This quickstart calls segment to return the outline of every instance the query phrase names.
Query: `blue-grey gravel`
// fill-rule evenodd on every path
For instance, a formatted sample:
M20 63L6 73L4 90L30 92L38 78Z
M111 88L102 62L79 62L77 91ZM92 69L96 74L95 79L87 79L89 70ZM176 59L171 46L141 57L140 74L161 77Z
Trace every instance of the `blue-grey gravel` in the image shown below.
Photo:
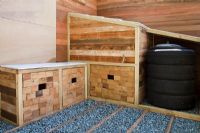
M98 104L94 101L92 100L87 100L80 103L65 109L59 112L43 118L37 121L31 123L26 126L23 127L17 130L17 132L22 133L26 132L33 133L42 133L46 132L55 127L70 119L75 116L88 109L93 105L94 105Z
M171 133L200 133L200 122L186 119L180 118L176 118L173 123L172 130L171 128Z
M100 106L96 108L96 109L92 111L87 113L73 122L64 126L59 128L58 130L54 131L52 132L54 133L58 133L56 132L62 133L60 132L67 133L65 132L70 133L81 133L85 132L93 126L97 124L104 118L107 116L108 116L117 109L118 109L118 106L116 105L108 104L106 105Z
M15 128L15 125L9 123L1 119L0 120L0 133L3 133L7 131L7 130L11 130L11 129Z
M163 115L161 114L155 113L149 112L151 113L146 114L142 120L138 125L133 131L133 133L142 133L140 132L145 133L164 133L167 127L170 120L170 116Z
M110 119L108 120L93 132L98 133L116 133L120 132L121 133L126 132L127 129L130 128L133 123L139 118L142 113L142 110L130 108L124 108L123 110L119 112Z

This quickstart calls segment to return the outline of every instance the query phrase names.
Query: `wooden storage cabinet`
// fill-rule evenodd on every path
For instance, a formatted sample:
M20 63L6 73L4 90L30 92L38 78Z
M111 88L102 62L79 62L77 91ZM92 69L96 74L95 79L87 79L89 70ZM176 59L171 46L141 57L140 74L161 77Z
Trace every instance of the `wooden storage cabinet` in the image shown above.
M58 76L58 70L56 71L48 71L31 73L27 73L23 74L23 89L22 87L23 95L23 122L27 122L32 120L33 119L38 117L49 113L58 110L60 107L59 95Z
M2 65L0 68L0 116L4 119L13 123L17 125L22 125L33 120L56 111L63 108L63 107L68 106L85 99L85 79L86 63L70 62L68 63L55 63L33 64L11 65Z
M89 89L90 96L102 98L115 100L127 102L132 103L134 103L135 96L134 75L134 67L117 66L97 65L90 65L90 91Z
M63 81L62 79L63 85L62 84L63 92L63 107L71 105L75 103L77 103L85 99L85 68L83 67L79 67L81 68L75 68L63 69Z

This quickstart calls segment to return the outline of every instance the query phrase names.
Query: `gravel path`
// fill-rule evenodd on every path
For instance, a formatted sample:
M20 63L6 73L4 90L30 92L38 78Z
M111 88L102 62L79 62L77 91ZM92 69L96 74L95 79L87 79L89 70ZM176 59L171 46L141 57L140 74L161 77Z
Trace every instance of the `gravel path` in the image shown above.
M146 114L143 119L133 131L133 133L142 133L140 132L145 133L164 133L166 128L167 128L168 124L169 120L170 122L170 117L168 116L162 115L157 113L153 113L151 112L147 114Z
M200 122L195 121L181 118L176 118L173 123L173 124L171 132L174 133L200 133Z
M92 111L87 113L83 116L79 118L73 122L69 124L65 125L64 126L59 128L58 130L54 130L53 133L58 133L56 132L62 133L60 132L64 133L68 132L66 133L81 133L85 132L89 129L94 125L98 124L102 119L109 115L117 109L119 108L119 106L110 104L105 104L105 105L97 107L96 109Z
M8 130L15 128L15 126L5 121L0 119L0 133L2 133Z
M173 133L200 133L200 122L179 118L175 118L171 116L168 116L157 113L149 112L143 110L126 107L110 104L103 102L96 102L93 100L85 100L85 101L62 110L58 112L38 120L30 123L19 128L15 128L15 126L8 123L0 119L0 133L2 133L6 131L24 133L40 133L51 132L55 133L59 132L60 133L64 132L71 133L82 133L90 131L97 133L123 133L127 132L140 133L163 133L166 131Z
M59 112L49 116L43 118L37 121L31 123L26 126L22 127L17 130L16 131L20 133L28 132L31 133L44 133L68 120L82 112L88 109L92 106L95 106L97 103L95 101L91 100L87 100L85 101L80 103L73 106L69 108L67 108Z

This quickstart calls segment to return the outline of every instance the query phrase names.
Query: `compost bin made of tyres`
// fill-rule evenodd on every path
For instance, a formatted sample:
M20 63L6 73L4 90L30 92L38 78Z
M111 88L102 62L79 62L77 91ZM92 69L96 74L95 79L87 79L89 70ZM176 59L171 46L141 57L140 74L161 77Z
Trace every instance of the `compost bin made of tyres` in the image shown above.
M147 99L149 103L156 106L165 108L170 109L180 110L189 109L195 106L195 52L194 50L183 47L179 45L173 44L159 44L154 47L148 51L147 56Z

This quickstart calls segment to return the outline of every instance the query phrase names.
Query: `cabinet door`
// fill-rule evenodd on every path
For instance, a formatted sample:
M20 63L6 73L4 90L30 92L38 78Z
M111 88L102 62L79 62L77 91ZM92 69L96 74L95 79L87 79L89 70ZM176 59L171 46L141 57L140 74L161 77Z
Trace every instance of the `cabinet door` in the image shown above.
M62 85L63 91L63 106L69 106L73 104L77 103L85 99L85 74L84 67L80 67L78 68L68 68L63 70L63 87Z
M89 93L90 91L90 96L98 97L106 99L109 99L121 101L132 103L134 103L134 93L135 89L134 85L134 67L123 67L113 66L95 65L91 65L90 76L90 88Z
M59 89L58 82L59 84L58 77L58 71L54 70L56 71L47 71L39 72L27 73L23 74L23 113L24 121L25 123L44 115L48 114L57 110L59 110L60 106L59 97Z

